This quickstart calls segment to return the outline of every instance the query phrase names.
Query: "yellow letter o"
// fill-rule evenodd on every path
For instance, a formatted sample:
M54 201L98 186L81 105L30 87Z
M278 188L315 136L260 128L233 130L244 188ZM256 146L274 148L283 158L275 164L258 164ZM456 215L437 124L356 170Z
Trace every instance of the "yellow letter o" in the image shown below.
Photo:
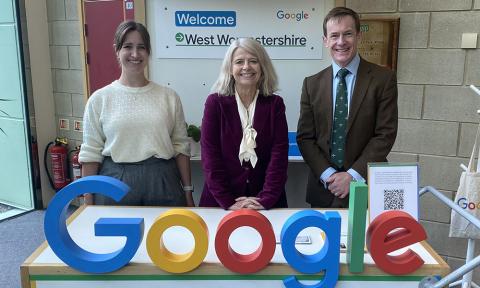
M200 216L190 210L184 209L171 209L156 218L148 233L146 245L148 254L154 264L162 270L172 273L183 273L188 272L196 268L203 262L208 250L208 229L206 224ZM173 226L182 226L189 230L193 235L195 242L193 250L184 254L176 254L169 251L165 246L162 237L164 231Z

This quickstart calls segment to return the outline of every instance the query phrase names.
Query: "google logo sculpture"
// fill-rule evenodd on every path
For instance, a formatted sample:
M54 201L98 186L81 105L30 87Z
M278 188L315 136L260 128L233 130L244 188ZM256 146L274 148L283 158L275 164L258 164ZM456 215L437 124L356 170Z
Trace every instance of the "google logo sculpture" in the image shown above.
M78 246L69 235L66 224L66 213L68 205L75 198L87 192L101 193L118 201L128 193L129 189L122 181L106 176L89 176L75 181L58 192L52 200L46 212L44 224L45 235L48 243L55 254L68 265L82 272L99 274L115 271L128 264L139 247L144 235L144 218L99 218L94 226L96 236L126 236L126 242L124 247L112 253L100 254L89 252ZM339 274L340 236L341 218L339 212L331 211L323 213L312 210L304 210L293 214L284 224L281 231L281 249L288 264L300 273L310 274L325 273L322 281L314 285L303 285L293 276L286 277L283 281L285 287L335 287ZM171 209L157 217L148 232L146 240L147 253L156 267L171 273L186 273L201 265L207 253L209 237L207 225L199 215L187 209ZM227 214L220 222L214 237L216 253L221 263L228 269L237 273L246 274L258 272L268 265L275 251L275 238L272 225L266 217L257 211L244 209ZM389 211L378 216L369 226L366 239L368 249L377 266L385 272L396 275L410 274L421 267L424 262L416 253L409 249L396 257L387 254L426 239L426 234L422 226L409 215L401 211ZM350 273L363 272L363 264L365 233L366 191L357 194L354 188L351 193L351 203L349 221L349 238L355 243L347 253ZM195 240L195 245L192 251L185 254L175 254L165 248L162 239L163 232L171 226L183 226L191 232ZM248 226L258 231L262 240L257 250L247 255L236 253L230 246L228 240L233 230L243 226ZM310 227L317 227L325 232L325 242L320 251L312 255L301 254L295 247L296 236L304 229Z

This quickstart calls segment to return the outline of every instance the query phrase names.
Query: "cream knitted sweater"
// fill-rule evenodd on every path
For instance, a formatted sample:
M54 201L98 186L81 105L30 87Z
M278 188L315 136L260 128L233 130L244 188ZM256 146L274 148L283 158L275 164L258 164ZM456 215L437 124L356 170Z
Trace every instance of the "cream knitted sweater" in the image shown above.
M83 142L78 160L82 163L89 162L102 162L104 156L110 156L116 162L136 162L144 160L153 156L158 158L169 159L180 153L189 156L189 141L187 137L183 110L179 96L171 89L151 82L143 87L128 87L123 85L117 80L93 93L86 104L83 122Z

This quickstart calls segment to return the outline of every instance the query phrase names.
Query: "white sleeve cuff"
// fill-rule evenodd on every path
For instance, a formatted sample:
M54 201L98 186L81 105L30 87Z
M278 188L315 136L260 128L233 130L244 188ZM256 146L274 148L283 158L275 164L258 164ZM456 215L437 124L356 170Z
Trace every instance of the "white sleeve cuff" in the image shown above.
M365 183L366 181L358 172L351 168L346 172L348 173L352 176L355 181L359 182L363 182Z
M327 184L326 182L328 178L332 175L337 172L333 167L329 167L321 174L320 179L321 182L324 186L326 190L327 188Z
M80 163L84 163L93 162L102 163L104 157L101 152L102 152L102 148L95 148L84 143L83 143L80 150L79 157L79 161Z

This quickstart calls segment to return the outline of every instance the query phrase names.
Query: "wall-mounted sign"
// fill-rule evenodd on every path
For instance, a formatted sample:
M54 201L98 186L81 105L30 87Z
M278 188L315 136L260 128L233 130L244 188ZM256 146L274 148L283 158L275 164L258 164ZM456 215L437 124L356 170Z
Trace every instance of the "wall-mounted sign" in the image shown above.
M399 32L400 19L397 17L390 17L392 18L374 19L361 18L361 26L362 38L360 44L359 42L358 50L360 54L364 59L382 66L387 67L396 71L397 63Z
M272 59L322 59L322 27L324 11L324 1L300 0L296 1L280 0L272 2L251 0L235 1L213 0L157 0L155 4L156 58L215 58L220 59L224 57L226 49L234 39L241 37L252 37L261 43L267 50Z

